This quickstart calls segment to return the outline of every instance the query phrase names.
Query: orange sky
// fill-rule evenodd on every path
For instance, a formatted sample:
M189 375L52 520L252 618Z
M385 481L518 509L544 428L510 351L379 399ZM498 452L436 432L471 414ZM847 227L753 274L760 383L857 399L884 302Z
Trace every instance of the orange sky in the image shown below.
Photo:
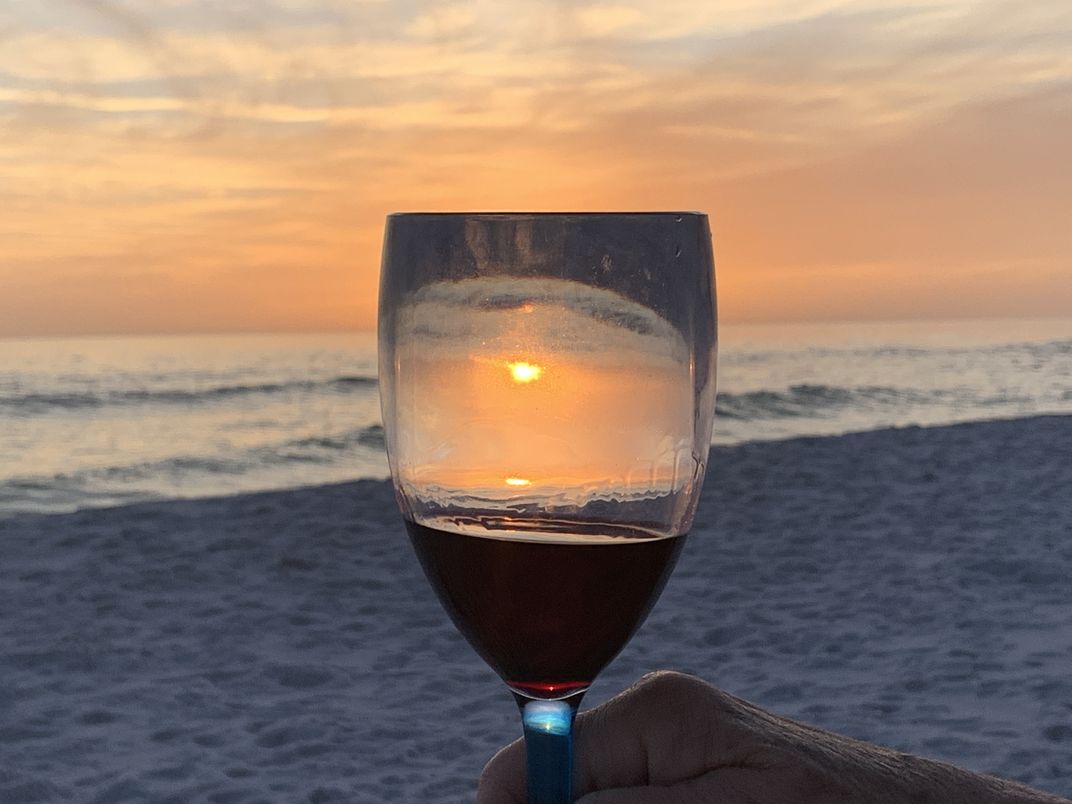
M383 217L389 211L424 209L702 209L712 215L723 321L1069 315L1072 300L1072 5L1065 0L919 0L546 3L535 0L448 2L377 0L258 0L235 5L195 0L57 1L0 6L0 335L349 328L373 324Z

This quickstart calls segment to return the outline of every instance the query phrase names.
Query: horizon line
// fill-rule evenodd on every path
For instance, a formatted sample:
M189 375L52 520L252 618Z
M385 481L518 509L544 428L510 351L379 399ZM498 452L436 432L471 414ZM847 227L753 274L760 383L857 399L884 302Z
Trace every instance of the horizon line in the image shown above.
M27 340L56 340L90 338L180 337L261 336L339 335L346 334L375 335L377 330L375 325L369 327L284 328L214 329L139 330L131 331L96 331L65 333L0 333L0 341ZM995 321L1072 321L1072 315L1044 314L1040 315L999 315L983 316L975 315L940 317L935 316L874 318L804 318L718 321L720 326L731 327L811 325L868 325L928 323L938 324Z

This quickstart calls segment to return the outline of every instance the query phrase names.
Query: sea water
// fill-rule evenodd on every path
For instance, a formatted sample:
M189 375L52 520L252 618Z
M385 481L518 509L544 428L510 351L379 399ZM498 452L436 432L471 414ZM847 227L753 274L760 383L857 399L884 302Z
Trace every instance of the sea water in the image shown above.
M64 511L150 499L208 496L387 476L376 377L375 337L368 332L314 335L219 335L0 340L0 512ZM929 425L1072 411L1072 320L1042 320L721 326L715 444L811 435L831 435L890 426Z

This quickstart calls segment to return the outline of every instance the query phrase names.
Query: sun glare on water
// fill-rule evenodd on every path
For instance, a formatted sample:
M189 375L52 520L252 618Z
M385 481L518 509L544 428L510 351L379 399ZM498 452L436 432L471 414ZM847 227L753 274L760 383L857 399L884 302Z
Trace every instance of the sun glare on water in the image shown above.
M513 380L518 383L529 383L538 379L542 373L543 369L538 365L522 361L506 363Z

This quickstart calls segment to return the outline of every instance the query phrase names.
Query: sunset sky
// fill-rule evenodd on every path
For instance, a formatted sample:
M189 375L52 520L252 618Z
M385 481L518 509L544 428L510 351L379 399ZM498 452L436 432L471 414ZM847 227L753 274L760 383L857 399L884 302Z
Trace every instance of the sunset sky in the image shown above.
M0 335L368 328L373 324L383 220L388 211L466 209L700 209L712 216L722 319L729 322L1069 315L1072 310L1072 4L1067 0L721 0L579 2L382 0L80 0L16 0L0 4Z

